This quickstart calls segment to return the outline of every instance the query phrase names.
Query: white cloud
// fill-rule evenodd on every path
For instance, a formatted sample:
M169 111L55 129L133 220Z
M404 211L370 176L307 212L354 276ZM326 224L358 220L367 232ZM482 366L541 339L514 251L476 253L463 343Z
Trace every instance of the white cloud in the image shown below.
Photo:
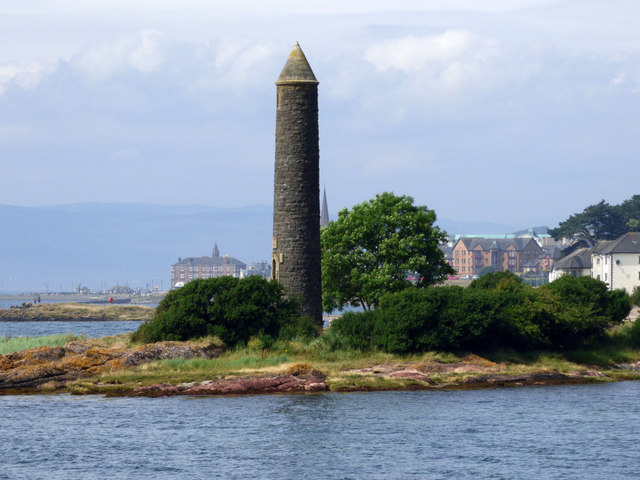
M446 90L457 90L467 83L478 79L488 73L490 64L499 57L498 42L492 39L481 37L466 31L450 30L438 35L419 36L413 35L379 42L365 52L365 58L381 72L399 71L410 77L419 77L424 87L436 87Z
M216 69L224 75L228 83L246 83L252 79L254 70L259 68L269 62L275 55L279 51L270 43L255 43L247 40L225 39L221 43L215 50L214 57L214 65Z
M155 70L164 60L164 56L161 32L153 30L145 30L132 35L122 35L117 40L94 46L75 56L71 61L82 71L93 78L103 78L115 72L128 68L144 73L149 73Z
M14 84L25 90L30 90L39 84L45 74L53 70L53 67L37 61L32 61L23 65L13 63L0 65L0 95L4 93L10 84Z
M460 31L448 31L441 35L420 37L412 35L401 38L382 41L367 50L365 54L366 59L375 65L379 70L384 71L392 69L401 70L407 73L422 70L427 63L449 61L459 56L469 48L470 40L470 34Z

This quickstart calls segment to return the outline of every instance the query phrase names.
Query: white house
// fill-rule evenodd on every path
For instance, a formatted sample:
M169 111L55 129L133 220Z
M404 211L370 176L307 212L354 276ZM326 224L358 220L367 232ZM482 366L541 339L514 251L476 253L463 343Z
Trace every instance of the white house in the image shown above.
M623 288L630 294L634 287L640 285L640 232L629 232L614 240L600 242L593 250L592 255L591 276L606 282L610 289L619 289Z
M564 275L583 276L591 276L592 270L592 254L593 248L580 248L563 258L554 262L551 270L549 274L549 280L550 282Z

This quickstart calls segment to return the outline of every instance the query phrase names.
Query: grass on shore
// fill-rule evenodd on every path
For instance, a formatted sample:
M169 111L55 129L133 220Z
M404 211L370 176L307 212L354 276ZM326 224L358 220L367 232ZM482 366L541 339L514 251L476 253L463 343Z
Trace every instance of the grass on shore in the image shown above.
M86 339L86 336L78 336L71 334L57 334L55 335L37 337L0 337L0 354L7 354L24 350L45 346L51 347L56 346L62 346L71 341L82 340Z
M470 353L430 352L406 355L395 355L377 351L364 352L356 350L335 348L326 338L321 337L308 341L277 342L266 350L246 347L229 350L216 359L201 358L160 360L133 368L100 375L93 378L79 380L69 385L69 392L82 393L130 390L140 385L188 383L227 377L236 377L285 373L301 363L326 374L331 389L354 386L364 389L404 388L421 385L419 381L401 378L389 378L379 373L387 365L427 372L430 378L438 384L454 383L462 379L490 373L513 375L524 375L536 372L555 372L566 373L582 370L604 371L607 375L603 380L640 378L637 369L631 370L620 369L616 365L640 362L640 349L627 333L630 326L626 325L610 331L609 340L600 346L560 352L544 351L518 351L506 349ZM62 335L27 339L0 339L0 349L4 342L11 346L0 352L15 351L42 345L61 345L79 337ZM129 335L121 335L109 342L110 338L98 339L107 347L112 343L114 348L133 348ZM197 343L220 345L218 338L204 338Z
M495 351L477 356L466 353L428 352L422 354L394 355L378 351L362 352L355 350L342 350L326 351L317 347L317 339L312 341L277 342L270 350L256 351L246 347L228 351L218 358L212 359L199 358L162 360L142 365L135 368L102 375L95 379L79 381L76 386L91 389L97 385L110 385L119 390L128 390L140 385L189 383L220 378L284 373L300 364L309 365L327 375L332 389L353 386L364 389L404 388L422 383L413 379L390 378L377 374L378 367L391 364L402 364L405 368L423 370L434 364L452 364L486 366L490 371L507 375L525 375L537 372L554 372L567 373L586 369L607 370L617 363L631 363L640 361L640 350L628 348L623 349L607 346L586 350L576 350L563 353L544 351L519 352L508 350ZM430 377L438 384L457 382L464 378L477 376L486 373L481 369L475 370L462 367L430 373ZM638 378L635 373L620 371L611 378Z

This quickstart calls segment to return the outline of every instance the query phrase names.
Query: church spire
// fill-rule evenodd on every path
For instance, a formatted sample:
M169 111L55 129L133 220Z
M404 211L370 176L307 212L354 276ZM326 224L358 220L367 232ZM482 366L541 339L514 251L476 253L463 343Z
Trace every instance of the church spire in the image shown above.
M217 244L218 243L214 243L214 246L212 252L212 257L215 258L219 258L220 254L219 255L219 250Z
M328 211L326 195L326 188L323 188L323 197L321 206L320 219L320 226L323 227L327 226L329 222L329 218Z

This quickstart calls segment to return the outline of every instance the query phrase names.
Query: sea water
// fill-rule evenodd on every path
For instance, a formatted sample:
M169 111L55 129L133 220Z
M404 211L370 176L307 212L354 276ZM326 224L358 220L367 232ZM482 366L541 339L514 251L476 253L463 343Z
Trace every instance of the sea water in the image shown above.
M85 335L91 338L95 338L120 334L135 331L139 327L142 322L138 321L75 321L71 322L61 321L9 322L0 321L0 337L13 337L40 336L71 333L75 335ZM13 300L0 300L0 309L8 309L12 305L20 305L21 302ZM49 301L44 303L60 303L62 302Z
M0 321L0 337L30 337L69 333L80 336L85 335L90 338L97 338L135 331L139 327L142 322L138 321L75 321L71 322L61 321L10 322L4 322Z
M0 396L0 479L213 479L522 479L640 479L640 382L622 382L596 385L528 387L446 392L436 391L218 397L110 398L99 396Z

